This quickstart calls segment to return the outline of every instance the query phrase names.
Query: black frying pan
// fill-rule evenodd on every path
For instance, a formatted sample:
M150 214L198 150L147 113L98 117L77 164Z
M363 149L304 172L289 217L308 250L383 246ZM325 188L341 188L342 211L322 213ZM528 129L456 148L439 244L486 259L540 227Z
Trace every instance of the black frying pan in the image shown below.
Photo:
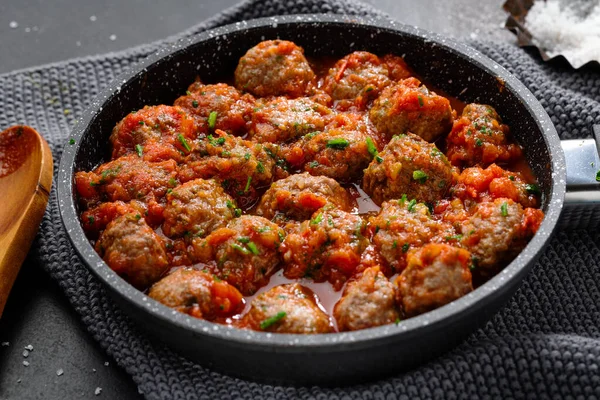
M565 195L566 181L565 160L558 136L546 112L529 91L504 69L475 50L439 35L385 20L319 15L260 19L219 28L182 41L152 55L109 85L84 113L72 134L77 144L65 146L57 181L61 216L74 246L90 270L104 283L120 306L145 329L186 356L205 365L236 376L269 381L303 384L338 384L369 379L419 364L452 348L494 314L515 291L547 243L558 221ZM109 159L108 138L114 125L128 113L147 105L172 103L198 75L209 82L232 76L239 58L251 47L263 40L276 38L290 40L303 47L307 55L340 57L356 50L365 50L378 54L392 53L404 56L407 63L429 82L466 102L480 102L492 105L511 128L515 138L524 148L529 164L540 181L545 218L538 232L521 254L496 276L473 292L446 306L400 323L348 333L305 336L248 331L211 323L176 312L149 298L118 277L99 257L86 237L80 224L73 182L75 171L88 170Z

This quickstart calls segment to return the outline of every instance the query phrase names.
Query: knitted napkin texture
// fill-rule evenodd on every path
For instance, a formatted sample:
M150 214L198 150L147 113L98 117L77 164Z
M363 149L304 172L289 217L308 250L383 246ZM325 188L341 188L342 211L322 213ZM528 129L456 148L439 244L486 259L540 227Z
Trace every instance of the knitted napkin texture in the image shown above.
M102 347L132 378L146 399L331 399L526 398L537 399L560 398L600 398L600 236L597 232L585 230L558 233L506 307L458 347L441 357L410 371L378 381L354 386L334 388L273 386L241 380L209 370L181 357L165 346L149 339L109 298L104 288L87 269L72 248L60 219L55 187L51 193L49 205L32 251L43 267L59 284L92 336ZM0 129L15 124L28 124L42 132L52 149L56 167L73 124L92 100L113 78L166 43L221 25L259 17L305 13L331 13L367 16L382 15L378 11L354 1L330 0L300 0L296 1L249 0L173 38L121 52L78 59L0 75ZM511 44L479 41L469 43L506 68L526 85L542 103L563 139L590 137L592 124L600 124L600 73L575 71L545 64L539 58Z

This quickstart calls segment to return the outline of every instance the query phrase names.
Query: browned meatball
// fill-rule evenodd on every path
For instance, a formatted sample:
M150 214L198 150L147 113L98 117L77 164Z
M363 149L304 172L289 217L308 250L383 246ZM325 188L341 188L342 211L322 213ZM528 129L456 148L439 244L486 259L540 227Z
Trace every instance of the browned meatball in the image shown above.
M284 231L275 224L264 218L256 216L246 215L231 221L226 227L215 230L204 239L194 238L192 242L192 257L194 261L206 263L217 276L233 285L245 295L251 295L268 282L270 276L275 272L281 261L278 249L285 236Z
M437 244L431 243L420 249L409 252L407 266L397 279L398 295L399 302L402 306L405 316L410 317L427 312L451 302L472 291L472 279L470 270L471 256L469 252L463 249L444 244Z
M361 260L361 255L370 242L366 237L366 224L360 216L351 214L344 211L332 208L324 208L314 213L312 219L303 222L297 230L288 235L280 249L285 262L284 269L284 276L294 279L305 277L310 277L317 282L329 280L337 291L354 273Z
M312 176L306 173L292 175L286 178L273 183L263 196L256 210L256 214L271 219L280 215L283 223L289 219L300 221L308 220L314 212L327 204L331 205L345 211L351 211L353 204L353 200L346 190L336 181L330 178L322 176Z
M255 99L249 94L242 94L235 88L223 83L205 85L198 81L190 86L186 95L177 99L174 104L186 110L192 117L196 123L196 127L200 132L207 133L215 129L220 129L230 134L241 135L246 132L246 124L249 120L253 109L255 106Z
M365 270L358 279L350 281L344 290L341 298L336 304L334 308L333 313L340 331L350 331L368 328L393 323L399 319L399 314L396 305L396 296L394 287L382 273L378 267L372 267Z
M477 204L472 212L472 216L460 225L462 237L459 243L471 252L476 273L483 276L495 273L500 266L514 258L526 245L536 231L543 217L542 210L528 208L524 210L522 206L509 199L499 198L492 201Z
M433 203L444 196L452 183L452 168L445 156L435 145L427 142L413 134L395 136L371 163L365 171L363 181L363 188L371 197L375 203L380 204L386 200L401 198L404 194L419 201Z
M130 213L125 215L119 216L109 223L106 229L101 235L95 246L96 250L108 265L112 269L120 276L137 288L144 289L154 283L165 273L169 266L163 240L148 226L143 217L139 214Z
M383 203L380 213L376 216L369 218L369 227L373 234L372 241L379 253L388 264L393 273L402 271L406 264L406 255L409 250L421 247L434 238L450 236L456 234L451 225L433 218L428 208L425 204L404 198Z
M153 226L161 225L163 219L164 197L167 191L177 185L177 163L173 160L158 162L147 162L136 155L127 155L104 164L100 166L92 172L77 171L75 178L77 190L80 197L80 203L85 204L86 208L93 208L105 201L121 201L128 202L135 201L146 210L143 214Z
M259 97L286 95L292 97L299 97L305 94L309 85L315 79L315 75L305 57L303 49L291 42L282 40L272 40L262 42L249 50L240 60L235 72L235 84L238 89L250 92Z
M227 283L205 272L191 268L184 267L179 269L163 278L150 288L148 296L167 306L197 318L212 320L218 317L226 317L238 312L243 306L243 297L239 291Z
M140 110L129 114L115 126L110 137L110 141L113 147L112 158L115 159L127 154L136 154L148 161L161 161L173 159L179 162L183 159L181 154L184 149L178 137L180 135L187 140L193 140L197 135L195 124L193 120L182 108L163 105L147 106Z
M330 70L324 81L323 88L326 92L330 94L334 101L350 101L360 109L364 109L369 101L376 98L383 89L391 83L388 74L387 66L375 55L371 53L363 51L356 51L339 60Z
M421 137L427 141L432 142L441 135L451 131L453 120L453 113L449 101L445 98L430 91L415 78L409 78L386 88L375 101L369 112L369 116L377 130L388 135L403 134L411 132Z
M281 333L305 334L328 333L333 331L328 315L318 307L313 292L297 283L274 286L268 291L259 295L253 300L249 311L244 317L241 325L254 330Z
M478 166L485 167L493 163L508 162L520 159L522 152L520 146L509 139L509 127L503 124L499 116L492 106L479 104L469 104L463 110L462 117L455 122L451 132L446 139L448 158L452 164L461 167Z
M162 227L164 234L169 237L189 236L205 236L215 229L225 226L227 222L234 218L236 206L233 198L226 194L219 183L214 180L197 179L178 186L167 194L167 204L164 211L164 221Z
M244 140L217 130L216 135L210 135L206 138L195 143L193 152L185 160L185 164L180 167L179 179L183 182L198 178L208 179L213 178L218 178L227 192L236 198L242 207L246 207L255 201L258 195L257 190L271 183L273 177L274 159L263 145Z
M367 128L360 114L350 113L343 113L336 116L327 126L324 132L314 132L304 136L287 151L286 159L292 166L301 167L306 171L315 176L322 175L344 182L354 179L360 176L369 163L373 156L369 151L369 141L374 144L373 140L369 135Z
M295 139L306 134L317 131L323 131L325 124L325 117L333 112L327 107L313 101L308 98L288 99L285 97L277 97L256 108L252 116L251 125L249 133L250 140L261 143L263 142L284 143Z

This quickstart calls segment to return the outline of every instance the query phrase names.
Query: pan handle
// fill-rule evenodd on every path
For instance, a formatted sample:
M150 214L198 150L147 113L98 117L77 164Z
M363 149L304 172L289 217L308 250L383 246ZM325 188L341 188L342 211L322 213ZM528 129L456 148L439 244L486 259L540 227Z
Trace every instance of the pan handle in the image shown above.
M593 129L594 137L589 139L563 140L561 144L565 155L566 165L566 183L567 189L563 211L559 225L564 229L594 228L600 226L600 125L594 125Z

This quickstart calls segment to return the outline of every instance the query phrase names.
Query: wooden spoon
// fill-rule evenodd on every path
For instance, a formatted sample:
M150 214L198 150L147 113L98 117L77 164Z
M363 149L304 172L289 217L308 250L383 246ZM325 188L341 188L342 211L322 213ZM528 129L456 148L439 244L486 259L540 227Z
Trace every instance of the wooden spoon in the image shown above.
M53 168L53 161L51 152L47 143L36 130L30 127L24 126L14 126L0 133L0 317L1 317L8 295L35 236L45 211L52 182Z

